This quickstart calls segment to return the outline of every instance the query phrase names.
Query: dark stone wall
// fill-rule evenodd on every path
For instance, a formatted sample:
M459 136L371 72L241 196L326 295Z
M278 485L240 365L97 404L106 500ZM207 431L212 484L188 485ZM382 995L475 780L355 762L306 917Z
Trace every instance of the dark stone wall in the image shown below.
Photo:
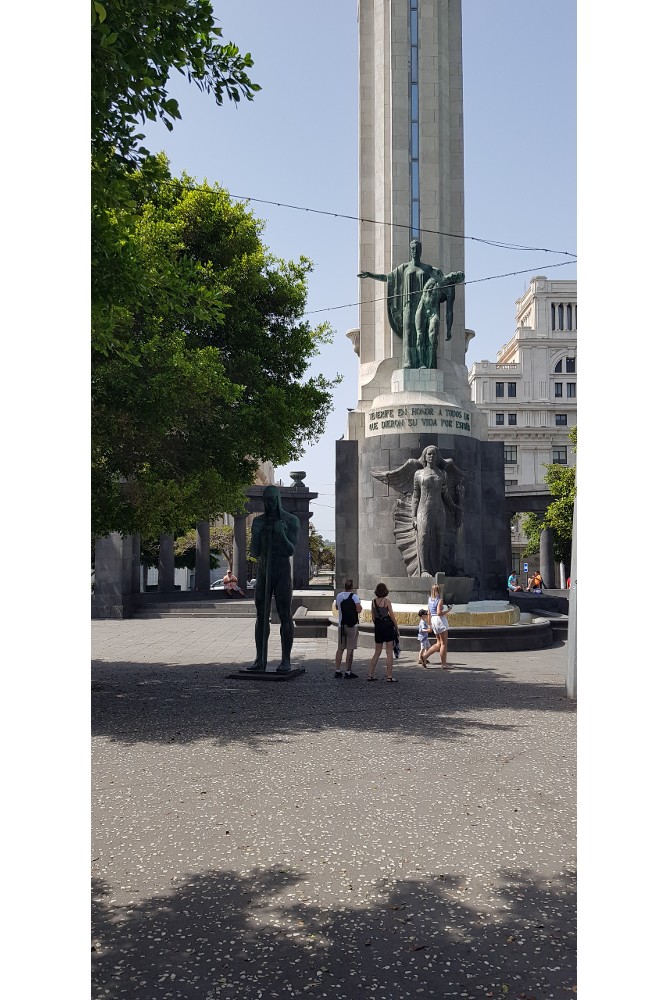
M507 599L506 578L507 521L505 513L503 445L499 442L485 442L457 435L413 434L390 434L359 441L358 574L353 574L360 588L372 590L383 577L406 577L407 572L393 535L393 506L400 493L372 478L371 469L395 469L411 458L417 458L427 445L436 445L446 458L450 458L467 474L463 524L458 531L448 522L445 568L449 574L475 577L471 600ZM338 479L337 475L337 547L344 538L344 529L338 525ZM344 501L349 504L349 493Z
M336 545L335 582L336 591L342 590L345 579L351 577L358 587L358 541L359 537L358 518L358 448L356 440L337 440L336 445L336 463L335 484L336 508L335 513Z

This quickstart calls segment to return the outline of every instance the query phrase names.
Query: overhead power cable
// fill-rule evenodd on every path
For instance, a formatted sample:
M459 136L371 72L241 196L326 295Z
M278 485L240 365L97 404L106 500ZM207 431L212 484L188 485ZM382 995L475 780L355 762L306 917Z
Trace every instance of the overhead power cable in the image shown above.
M368 219L343 213L317 209L246 196L240 196L230 193L230 197L238 200L249 201L306 212L344 219L375 225L389 226L395 228L411 229L410 225L389 221ZM421 228L419 232L473 241L505 249L547 252L576 258L577 254L567 251L555 250L542 247L527 246L501 241L487 239L425 228Z
M466 285L476 283L527 273L535 273L536 271L564 266L574 263L571 261L564 261L559 263L550 265L540 265L527 269L503 273L504 274L493 275L481 278L467 280L458 284ZM387 295L371 299L348 303L346 304L305 311L303 315L311 315L324 312L339 310L345 308L350 308L375 302L386 301ZM412 295L421 295L421 290L417 290L408 294Z
M410 225L390 221L369 219L344 213L318 209L247 196L241 196L226 192L230 198L241 201L253 202L286 208L292 210L322 215L375 225L388 226L394 228L412 229ZM551 249L543 247L527 246L503 241L486 239L480 237L457 234L426 228L421 228L420 232L482 243L503 249L528 251L545 252L567 256L576 260L577 255L569 251ZM171 182L183 186L188 190L197 190L216 195L227 189L212 189L209 185L189 184L183 185L179 178L170 178Z

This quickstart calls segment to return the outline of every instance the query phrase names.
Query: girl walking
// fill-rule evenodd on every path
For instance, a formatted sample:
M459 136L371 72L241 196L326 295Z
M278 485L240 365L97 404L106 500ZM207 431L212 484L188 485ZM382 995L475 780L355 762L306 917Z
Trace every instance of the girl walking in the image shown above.
M393 675L393 645L395 635L398 631L398 626L391 603L388 599L388 589L384 583L379 583L375 590L375 598L372 603L371 609L374 626L375 651L369 666L368 681L375 681L374 672L384 644L386 655L386 682L397 682Z
M419 660L422 666L427 666L426 662L431 655L438 651L440 655L441 665L444 669L449 669L446 662L447 653L448 623L446 615L451 611L452 605L448 605L445 609L441 594L441 589L439 585L433 585L431 589L431 596L428 601L428 611L429 625L435 636L436 644L427 651L421 650Z

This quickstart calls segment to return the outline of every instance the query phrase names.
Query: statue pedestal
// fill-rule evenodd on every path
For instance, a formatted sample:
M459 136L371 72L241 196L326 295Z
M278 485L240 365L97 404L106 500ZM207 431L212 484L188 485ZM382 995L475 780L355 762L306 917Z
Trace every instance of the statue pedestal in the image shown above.
M397 577L385 576L381 578L389 590L389 598L393 605L414 605L415 609L426 606L434 583L439 583L444 602L450 604L465 605L469 602L474 583L474 577L460 576L447 576L443 573L438 573L435 578L430 576L410 577ZM361 600L373 601L374 595L374 589L358 587L357 591Z
M417 369L411 369L399 368L391 374L391 393L398 393L408 392L412 393L445 394L445 381L444 372L440 370L423 368Z
M305 668L301 667L294 667L290 671L278 673L275 669L268 669L265 671L254 671L242 670L228 674L226 679L233 679L257 681L278 682L291 680L301 675L305 674Z

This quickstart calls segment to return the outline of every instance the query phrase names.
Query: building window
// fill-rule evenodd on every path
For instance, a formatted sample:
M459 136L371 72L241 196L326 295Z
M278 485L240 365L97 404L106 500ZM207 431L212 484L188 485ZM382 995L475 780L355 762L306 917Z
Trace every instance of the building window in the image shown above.
M495 387L495 392L496 398L500 398L504 397L504 382L496 382Z
M562 359L555 364L554 371L556 373L562 373Z
M517 446L507 446L507 444L504 448L504 464L516 464L517 460Z
M508 397L516 397L516 382L507 382L507 393Z
M566 357L566 373L575 373L575 357Z
M504 414L502 413L496 413L495 418L495 422L497 426L502 425L504 425Z
M508 413L508 425L512 426L517 425L517 414L515 413Z
M551 303L551 329L554 330L556 329L556 308L555 303Z
M505 486L509 486L518 485L518 480L514 479L506 479L505 482Z
M554 394L557 399L563 396L563 382L555 382L554 385Z
M556 413L555 416L555 422L556 426L567 426L568 423L567 418L567 414L560 414Z
M567 398L576 398L576 383L567 383Z
M552 456L552 464L556 464L567 465L567 448L553 448Z
M558 328L561 332L564 327L564 308L562 302L558 306Z

